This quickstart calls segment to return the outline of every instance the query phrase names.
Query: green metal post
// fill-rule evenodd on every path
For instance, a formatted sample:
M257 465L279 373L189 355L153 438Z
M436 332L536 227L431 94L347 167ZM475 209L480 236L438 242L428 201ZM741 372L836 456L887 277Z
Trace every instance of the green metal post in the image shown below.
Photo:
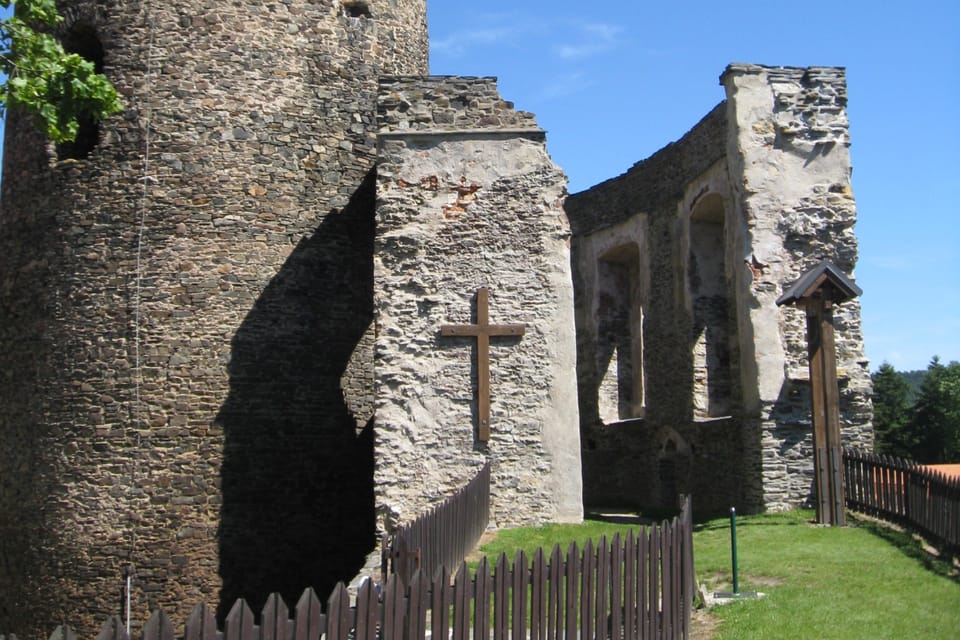
M734 507L731 507L730 514L731 546L733 593L735 595L739 594L738 564L737 553L736 520L736 512Z

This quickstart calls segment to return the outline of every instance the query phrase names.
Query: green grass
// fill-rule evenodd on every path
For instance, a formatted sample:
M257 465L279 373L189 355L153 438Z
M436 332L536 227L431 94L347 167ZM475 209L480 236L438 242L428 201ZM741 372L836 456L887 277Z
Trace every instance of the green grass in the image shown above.
M955 568L926 554L911 536L860 520L845 529L811 526L812 511L792 512L737 518L740 591L761 591L767 596L759 600L746 600L710 609L710 615L718 619L715 640L753 638L824 638L877 640L885 638L936 639L960 639L960 581ZM550 548L559 542L564 552L572 539L579 543L632 528L627 525L587 520L582 526L558 525L501 531L496 540L482 547L481 552L492 557L504 550L512 560L514 549L523 548L529 553L540 547ZM705 584L708 592L731 590L729 520L725 518L697 524L694 535L695 562L698 581Z

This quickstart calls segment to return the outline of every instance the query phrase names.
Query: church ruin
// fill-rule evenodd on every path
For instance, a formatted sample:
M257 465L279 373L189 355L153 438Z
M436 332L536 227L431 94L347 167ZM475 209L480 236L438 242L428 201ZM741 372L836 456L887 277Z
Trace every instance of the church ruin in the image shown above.
M321 592L361 571L381 533L429 508L490 460L496 526L580 520L585 506L671 507L686 492L699 510L786 508L809 499L812 469L803 318L774 301L806 267L826 257L850 274L857 259L843 70L729 66L722 76L727 98L684 137L618 177L570 197L535 119L499 96L494 78L429 77L425 0L250 3L64 1L63 40L102 57L103 70L124 96L127 111L102 123L69 148L50 146L20 113L8 114L0 218L0 553L0 631L44 636L52 623L68 621L86 634L116 609L125 574L132 573L134 613L158 607L183 618L196 601L228 603L243 595L256 609L272 590L294 599L308 584ZM869 383L856 301L836 313L844 438L870 443Z

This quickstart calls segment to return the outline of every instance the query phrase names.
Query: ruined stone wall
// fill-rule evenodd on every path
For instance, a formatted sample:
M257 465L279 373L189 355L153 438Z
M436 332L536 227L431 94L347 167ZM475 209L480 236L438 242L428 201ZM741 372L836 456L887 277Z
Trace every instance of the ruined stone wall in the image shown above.
M561 207L567 180L546 154L545 137L530 113L518 112L498 95L494 78L398 77L382 80L379 108L380 124L375 258L376 362L376 404L377 500L383 526L408 521L471 478L485 459L492 463L492 525L499 526L580 520L582 514L575 380L575 355L567 221ZM490 289L489 318L493 324L520 323L527 325L523 337L490 338L491 437L487 443L477 440L475 338L440 336L440 325L476 322L475 295L480 286Z
M751 327L750 334L740 335L744 359L743 376L747 414L753 419L744 445L753 460L762 461L763 485L762 503L771 508L790 507L808 499L812 485L812 445L804 312L794 308L777 308L774 303L785 288L822 259L828 259L853 276L857 258L856 211L850 179L849 136L845 74L842 68L774 68L751 65L731 65L721 78L728 97L730 175L737 207L742 213L738 242L751 266L752 276L739 282L741 325ZM872 447L869 368L864 355L859 303L855 299L834 310L841 403L841 433L844 443Z
M722 193L727 197L725 154L726 119L721 104L684 137L620 176L569 198L565 204L574 232L572 250L577 315L578 375L583 444L584 496L586 506L674 506L679 493L694 493L699 510L718 509L738 492L739 476L736 470L739 422L728 419L698 421L694 409L704 391L697 374L695 349L703 328L696 327L695 286L691 288L690 212L703 195ZM604 391L606 378L619 375L603 345L602 324L609 298L603 295L602 268L611 252L626 246L637 247L631 257L641 278L636 294L643 313L635 313L630 331L642 333L641 364L644 376L644 410L626 421L601 420L600 403L611 404ZM738 404L734 389L727 387L727 406ZM713 282L728 283L729 273L712 274Z
M783 508L806 502L812 488L812 437L803 312L776 307L775 300L806 269L826 257L851 274L856 262L855 207L850 186L849 141L843 70L830 68L788 69L732 64L722 78L728 98L687 135L615 179L569 198L566 207L574 231L573 252L578 334L578 370L584 451L584 492L587 505L632 502L669 506L676 494L690 490L699 509L718 510L734 504L742 509ZM641 269L649 273L649 292L643 295L643 367L646 379L644 419L610 424L599 417L607 354L598 336L598 319L603 317L597 267L611 246L628 241L639 245ZM864 356L858 304L854 301L838 308L836 322L841 388L841 418L844 441L870 445L869 374Z
M63 161L17 113L7 121L0 237L0 613L0 631L30 637L49 634L53 623L68 622L89 638L106 616L119 613L124 567L132 567L134 617L143 621L149 608L162 605L179 623L196 601L226 604L242 594L257 609L272 589L294 599L308 583L321 591L354 573L374 544L373 448L367 421L372 415L373 232L376 89L380 73L426 73L425 1L239 3L186 1L110 2L67 2L67 31L79 25L93 29L105 48L105 71L123 95L126 111L102 124L99 143L85 160Z

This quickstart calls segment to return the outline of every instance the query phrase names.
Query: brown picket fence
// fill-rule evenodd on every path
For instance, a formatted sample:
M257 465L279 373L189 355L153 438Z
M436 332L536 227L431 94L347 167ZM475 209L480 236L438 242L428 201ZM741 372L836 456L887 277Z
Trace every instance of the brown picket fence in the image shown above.
M848 508L913 528L930 539L934 543L949 549L960 550L960 478L954 478L904 459L867 453L856 449L844 449L844 477L846 489L846 503Z
M490 498L490 465L487 461L472 480L437 506L383 539L381 547L381 563L384 584L390 574L397 574L403 584L408 584L415 570L419 568L431 579L435 578L443 566L456 567L478 543L489 522Z
M454 579L443 566L432 581L418 568L406 586L395 573L381 586L366 580L353 601L343 584L338 584L324 607L312 589L305 590L292 613L278 594L271 595L258 617L242 598L231 608L222 630L218 629L211 606L196 605L179 635L167 614L158 609L132 638L146 640L427 640L479 640L483 638L525 640L571 640L602 638L625 640L689 638L694 589L691 504L687 497L680 516L668 522L582 545L571 543L565 551L558 545L548 552L540 548L531 557L519 550L510 563L504 553L493 562L483 558L474 573L462 562ZM96 640L131 640L120 618L115 616L104 624ZM50 640L76 640L71 629L60 627Z

